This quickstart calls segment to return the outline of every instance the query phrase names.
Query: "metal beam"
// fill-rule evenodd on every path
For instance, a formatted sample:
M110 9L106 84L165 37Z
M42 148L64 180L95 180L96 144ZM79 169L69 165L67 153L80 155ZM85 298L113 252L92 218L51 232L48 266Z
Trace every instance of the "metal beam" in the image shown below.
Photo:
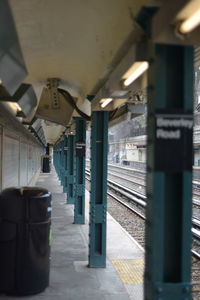
M193 31L186 35L181 35L178 31L178 25L180 25L180 22L186 19L186 14L184 17L181 12L185 8L187 12L188 18L191 13L191 8L186 8L187 4L193 2L197 2L199 1L183 0L169 0L167 1L163 1L163 3L157 14L154 16L152 24L152 36L154 43L165 44L184 45L182 46L191 45L199 45L199 40L200 28L199 26Z
M28 74L26 68L21 49L19 43L14 21L11 10L9 5L9 1L0 1L0 25L1 29L0 34L1 54L0 59L0 77L1 81L0 88L0 97L8 96L14 94L19 86L23 81Z
M61 160L62 151L61 140L58 144L58 175L60 182L61 180L61 171L62 167Z
M68 148L67 163L68 167L67 178L67 203L70 204L74 204L74 146L75 136L73 135L69 135L68 138Z
M65 178L65 171L64 160L65 160L64 149L65 143L64 138L61 142L61 167L60 165L61 169L61 184L64 188Z
M163 299L172 300L191 299L191 225L192 203L192 159L193 95L193 47L165 45L155 45L154 52L151 57L151 65L148 76L148 113L147 132L148 136L147 155L147 191L146 228L145 281L145 295L144 299L149 300Z
M64 138L64 159L63 163L64 167L64 177L63 188L63 192L66 193L67 191L67 170L68 170L67 166L67 162L68 146L68 139L66 135Z
M76 128L75 143L75 163L76 167L75 186L75 196L74 217L74 223L77 224L84 224L85 222L85 151L86 143L85 145L86 139L86 120L80 117L75 117Z
M106 267L106 222L107 200L107 163L108 141L108 111L98 111L92 113L91 148L91 185L90 208L89 249L89 267Z

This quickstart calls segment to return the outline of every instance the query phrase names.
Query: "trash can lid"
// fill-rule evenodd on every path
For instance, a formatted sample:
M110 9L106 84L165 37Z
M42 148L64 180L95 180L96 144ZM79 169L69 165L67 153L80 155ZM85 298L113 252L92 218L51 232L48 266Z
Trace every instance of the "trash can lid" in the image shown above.
M47 197L47 194L50 195L49 191L47 189L40 187L21 187L19 190L19 191L22 196L29 197L40 197L46 195Z
M0 215L1 219L10 221L15 222L20 222L28 219L33 222L44 221L50 217L50 212L48 211L48 207L51 207L51 193L47 189L40 187L31 187L15 188L13 187L11 188L4 189L0 195Z
M10 195L10 194L18 196L31 197L40 197L46 195L46 196L51 194L50 193L47 189L40 187L34 187L28 186L19 188L12 187L4 189L1 193L2 196Z

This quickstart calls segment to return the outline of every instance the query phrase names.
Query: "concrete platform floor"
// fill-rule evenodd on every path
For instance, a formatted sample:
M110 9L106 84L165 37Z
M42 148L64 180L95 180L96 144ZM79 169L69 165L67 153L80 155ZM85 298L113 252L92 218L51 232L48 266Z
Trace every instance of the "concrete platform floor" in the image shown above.
M107 300L143 300L142 284L143 280L143 251L140 247L120 225L108 214L107 221L108 219L107 248L107 267L102 269L88 268L88 224L89 194L86 190L86 225L80 225L73 224L73 205L66 204L66 195L62 193L62 188L59 184L55 171L50 174L40 174L36 185L47 188L52 194L52 222L53 238L51 248L51 260L50 285L43 293L27 297L20 297L20 299L27 300ZM1 295L0 299L11 300L18 299L15 297Z

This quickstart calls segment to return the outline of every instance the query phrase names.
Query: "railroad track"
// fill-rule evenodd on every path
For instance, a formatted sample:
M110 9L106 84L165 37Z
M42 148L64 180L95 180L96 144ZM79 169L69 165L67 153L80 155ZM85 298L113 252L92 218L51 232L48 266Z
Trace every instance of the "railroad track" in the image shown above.
M140 193L122 185L112 180L108 179L108 183L107 185L113 192L108 191L108 195L112 197L120 203L120 204L125 206L130 210L142 218L145 219L145 215L146 197L144 194ZM200 242L200 220L196 218L193 218L192 221L193 226L192 231L193 238L194 238ZM192 250L193 255L200 259L200 254L196 250ZM89 170L86 170L86 174L90 177L90 174ZM133 203L136 208L135 208L129 204L131 203L132 205ZM120 198L115 195L117 194L121 196ZM127 201L126 201L122 198L127 198ZM140 211L138 211L138 208L140 208Z
M145 181L146 172L142 170L141 171L121 166L111 165L113 164L108 164L109 170L108 168L108 173L109 177L116 178L117 178L122 182L124 181L128 187L132 188L132 189L136 187L136 190L140 190L140 193L143 193L145 196L145 190L146 186ZM196 214L200 216L200 182L196 181L193 181L193 206L197 209L199 209ZM120 170L116 173L112 172L111 169L115 169ZM140 174L139 178L138 179L138 175L133 175L136 170L136 174ZM125 171L124 173L121 171ZM122 176L123 173L123 178Z
M143 194L133 190L109 179L108 184L109 189L108 194L109 199L108 204L108 210L111 214L131 235L143 248L144 246L145 218L146 196ZM193 300L197 300L200 299L200 280L199 282L200 274L200 255L199 251L200 247L200 219L193 217L192 222L193 226L192 231L193 240L192 259L192 271L193 293ZM87 176L90 176L90 172L87 170L86 172ZM134 222L129 222L133 217L134 213ZM116 202L117 200L118 206L116 207ZM200 203L196 202L197 206Z
M146 188L145 179L145 173L143 170L139 171L136 173L141 175L138 179L137 176L133 175L135 170L134 169L126 168L121 166L117 166L110 164L109 163L109 168L108 173L109 179L111 179L115 182L121 183L122 185L126 185L126 186L134 191L136 191L145 195ZM193 216L197 218L200 214L200 183L197 181L193 181ZM117 173L113 173L116 172L112 170L118 170ZM109 171L111 167L112 171Z
M134 169L128 166L119 166L112 164L108 163L108 169L110 170L112 169L116 170L114 171L119 170L120 173L136 176L138 177L136 178L140 178L144 179L146 175L146 174L145 170Z
M114 173L109 170L108 171L108 175L116 177L118 177L132 183L137 183L135 184L141 185L145 187L145 182L144 178L137 178L137 176L136 176L125 174L123 174L123 178L121 173Z
M127 176L127 180L130 181L131 181L130 177L135 178L137 179L135 183L140 179L144 181L142 182L141 180L141 185L144 185L145 187L145 180L146 172L143 170L139 170L128 167L119 166L112 164L108 164L108 172L110 172L112 168L113 169L115 170L115 173L117 169L118 170L117 173L119 173L114 175L120 177L120 174L126 174ZM193 194L195 199L196 199L200 201L200 181L197 180L193 180ZM140 182L138 183L140 184ZM195 197L196 195L196 198Z

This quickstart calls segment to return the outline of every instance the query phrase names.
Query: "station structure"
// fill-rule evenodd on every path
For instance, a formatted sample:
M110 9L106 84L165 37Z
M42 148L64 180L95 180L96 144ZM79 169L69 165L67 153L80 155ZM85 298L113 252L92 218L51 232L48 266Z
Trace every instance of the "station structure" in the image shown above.
M108 128L126 118L130 111L133 118L142 112L145 104L147 108L147 150L146 167L147 177L146 191L147 197L146 220L144 291L144 300L169 299L192 299L191 278L191 251L192 235L191 230L192 208L193 128L194 82L195 72L194 59L195 48L199 43L200 6L199 1L176 0L162 1L110 0L97 1L33 0L11 1L1 0L0 5L0 81L1 139L3 143L1 157L1 189L13 185L20 185L23 177L23 157L16 141L11 140L13 134L8 134L7 127L12 132L22 132L31 143L28 152L28 171L33 170L26 184L30 184L32 177L37 175L40 157L44 148L48 145L53 151L53 163L66 195L66 203L74 205L74 224L85 224L85 166L86 130L91 125L91 143L90 160L91 176L88 266L92 268L106 268L107 206L107 182ZM18 181L8 178L12 168L16 168L17 154L20 159L18 171ZM146 91L147 102L138 104L138 98L141 91ZM9 118L16 121L12 124L8 123ZM12 164L10 159L15 152L15 157Z

